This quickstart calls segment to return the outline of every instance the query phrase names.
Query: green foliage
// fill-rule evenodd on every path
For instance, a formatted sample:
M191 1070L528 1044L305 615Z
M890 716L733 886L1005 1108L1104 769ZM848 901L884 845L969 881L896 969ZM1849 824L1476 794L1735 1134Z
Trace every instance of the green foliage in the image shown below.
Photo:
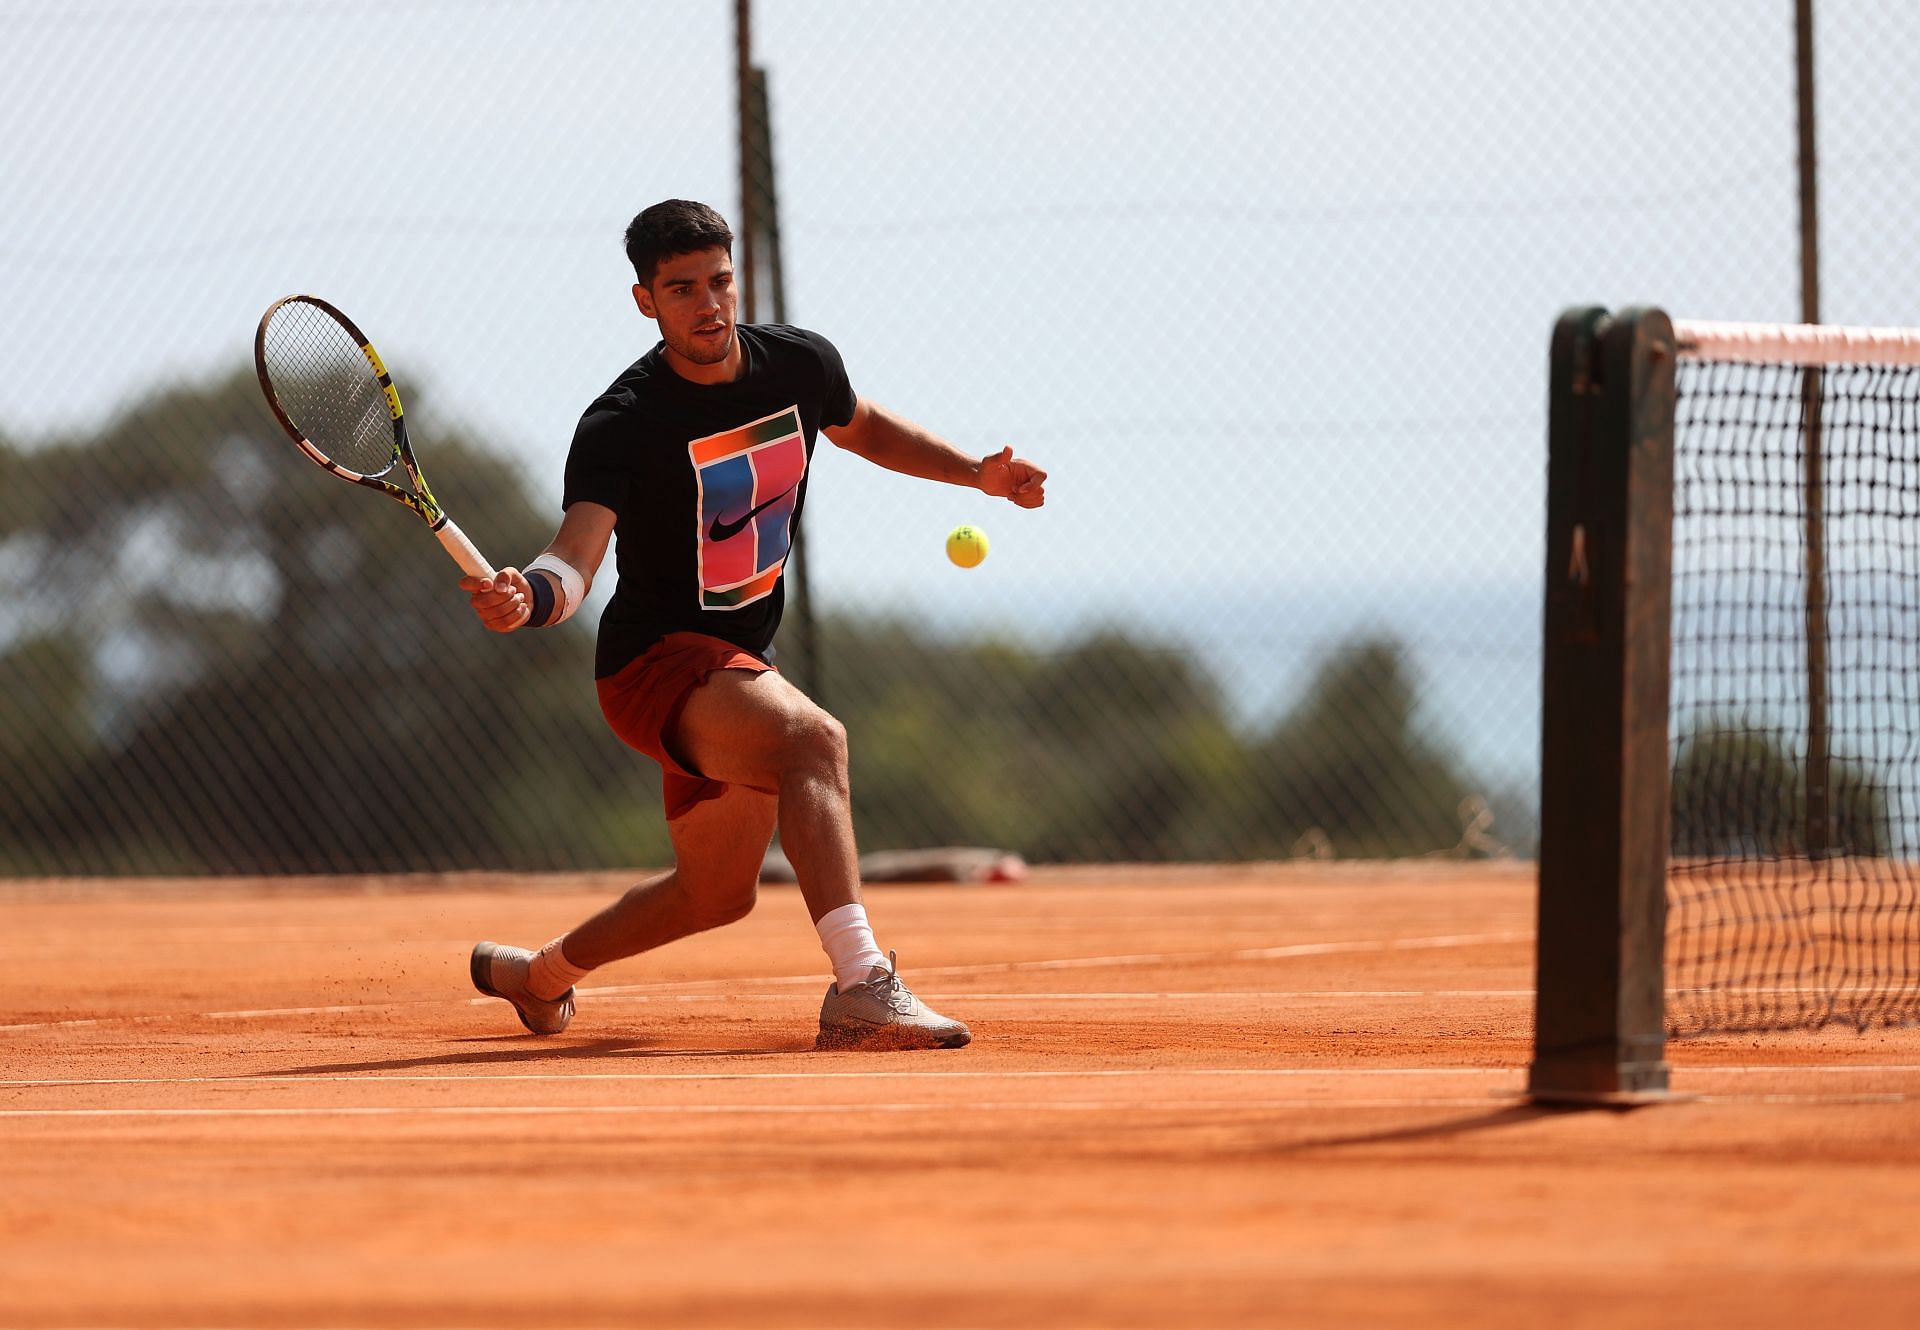
M1773 731L1743 724L1734 716L1711 717L1685 734L1678 746L1671 790L1673 854L1686 857L1798 856L1807 852L1807 814L1804 763ZM1829 853L1875 856L1888 850L1883 831L1888 825L1885 790L1861 764L1835 758L1829 762Z
M1341 649L1321 667L1301 704L1258 745L1254 759L1256 802L1261 820L1285 837L1299 838L1317 827L1341 854L1371 856L1402 854L1451 843L1460 836L1459 802L1474 789L1471 782L1413 729L1415 698L1397 645L1384 641L1363 641Z
M1013 847L1036 861L1288 858L1306 842L1342 856L1387 856L1438 852L1462 842L1461 806L1476 784L1415 730L1413 689L1392 643L1366 642L1332 652L1298 706L1251 742L1229 722L1217 683L1184 651L1106 632L1048 655L1000 642L941 646L890 622L830 620L820 625L828 671L824 699L850 730L856 815L863 846L874 848L961 842Z
M16 847L51 829L61 792L73 784L91 747L79 648L71 638L45 637L30 641L0 657L0 696L8 700L0 710L0 847ZM0 872L18 867L11 852L0 848Z
M0 760L36 797L12 803L6 858L13 871L356 871L632 862L603 806L611 793L657 806L657 785L605 730L591 688L591 625L500 638L481 631L466 608L456 569L418 519L396 504L321 474L297 456L268 417L250 373L155 398L90 439L11 456L5 530L43 550L28 578L34 605L59 608L6 646L0 667L36 721L0 740ZM529 507L517 478L500 460L456 437L421 441L430 480L480 543L522 560L548 540L553 523Z
M452 564L410 512L316 471L284 441L245 371L152 396L92 436L25 450L0 446L0 557L24 590L0 626L0 873L305 872L612 867L668 861L656 768L607 732L591 686L592 620L545 632L491 636L471 619ZM1262 732L1247 735L1230 718L1218 682L1185 647L1108 630L1048 651L1003 641L946 642L896 622L828 619L822 626L825 699L851 732L856 829L869 850L971 842L1016 850L1037 861L1284 858L1308 844L1343 856L1429 853L1462 842L1459 803L1476 785L1415 729L1415 690L1394 643L1361 641L1331 652L1296 707ZM548 540L557 515L531 506L521 476L471 439L421 437L429 480L465 529L500 562L523 561Z

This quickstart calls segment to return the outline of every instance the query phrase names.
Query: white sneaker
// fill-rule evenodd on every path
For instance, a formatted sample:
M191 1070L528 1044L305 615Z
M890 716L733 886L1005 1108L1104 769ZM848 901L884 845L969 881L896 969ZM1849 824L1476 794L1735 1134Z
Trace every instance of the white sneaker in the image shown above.
M474 947L470 961L471 980L481 993L505 999L513 1006L523 1025L535 1035L560 1034L567 1026L575 1013L575 991L571 987L559 999L547 1000L533 995L527 988L529 966L533 952L491 942L481 942Z
M899 980L894 953L889 952L887 967L874 966L868 978L842 993L837 984L829 988L823 1001L815 1049L889 1049L958 1048L970 1043L969 1027L930 1010Z

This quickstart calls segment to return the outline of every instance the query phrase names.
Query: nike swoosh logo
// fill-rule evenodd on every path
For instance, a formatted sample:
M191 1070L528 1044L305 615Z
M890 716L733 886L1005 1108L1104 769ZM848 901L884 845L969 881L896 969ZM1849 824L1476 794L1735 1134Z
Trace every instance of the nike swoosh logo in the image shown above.
M727 540L738 534L759 514L791 494L795 487L790 487L789 490L752 508L740 518L734 521L724 521L717 516L710 528L708 534L709 539L717 543Z

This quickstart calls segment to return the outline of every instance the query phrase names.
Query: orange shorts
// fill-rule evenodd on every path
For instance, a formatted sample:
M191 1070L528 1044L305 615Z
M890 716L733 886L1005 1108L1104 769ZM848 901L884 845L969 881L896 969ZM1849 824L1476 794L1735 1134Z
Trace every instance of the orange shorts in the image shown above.
M700 802L721 796L728 787L725 782L709 779L692 770L669 750L664 735L673 727L688 696L716 670L733 669L762 672L775 668L760 656L729 642L695 632L671 633L612 676L595 681L601 709L611 728L625 743L655 759L663 770L663 800L668 821L682 816Z

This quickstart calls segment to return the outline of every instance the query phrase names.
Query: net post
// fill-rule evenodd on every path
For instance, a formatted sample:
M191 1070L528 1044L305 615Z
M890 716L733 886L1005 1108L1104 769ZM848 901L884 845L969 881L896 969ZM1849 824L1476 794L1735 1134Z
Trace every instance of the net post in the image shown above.
M1674 337L1668 316L1657 309L1567 311L1556 324L1551 346L1548 512L1535 1042L1528 1092L1536 1102L1619 1104L1653 1101L1666 1097L1664 973L1665 885L1669 831L1668 706L1673 491Z

